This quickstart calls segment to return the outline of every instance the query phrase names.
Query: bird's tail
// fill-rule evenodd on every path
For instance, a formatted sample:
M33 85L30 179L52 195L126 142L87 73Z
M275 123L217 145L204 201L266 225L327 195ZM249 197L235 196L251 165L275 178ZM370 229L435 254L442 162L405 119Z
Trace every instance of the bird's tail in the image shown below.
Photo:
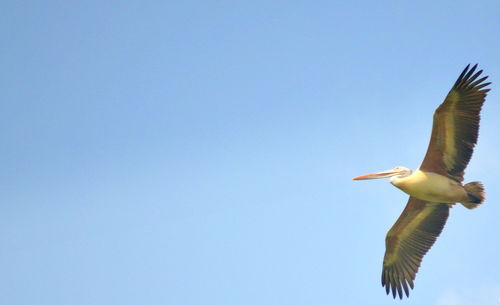
M485 198L485 194L483 185L479 182L471 182L464 185L464 188L467 193L469 200L468 202L462 202L462 203L465 207L469 209L473 209L477 207L482 203L484 202Z

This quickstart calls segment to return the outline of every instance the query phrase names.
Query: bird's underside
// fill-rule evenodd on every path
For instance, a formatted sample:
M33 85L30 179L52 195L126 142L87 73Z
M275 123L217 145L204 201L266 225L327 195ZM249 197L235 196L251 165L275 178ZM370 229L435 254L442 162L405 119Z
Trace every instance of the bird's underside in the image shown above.
M415 170L411 175L400 178L396 176L391 179L391 183L409 195L425 201L443 203L467 202L470 200L462 184L456 181L442 175L430 172L426 172L419 170Z
M464 171L471 157L478 135L481 108L489 89L485 89L490 83L484 82L488 77L480 77L482 70L476 72L477 64L471 68L467 66L457 80L443 102L435 111L431 137L427 152L419 169L414 172L401 166L387 171L357 177L353 180L359 180L391 177L391 183L410 195L407 205L398 219L388 232L386 238L386 246L381 281L388 294L392 292L393 297L409 296L409 289L413 289L415 277L424 256L432 246L442 231L449 215L449 209L458 201L471 210L484 201L484 190L481 183L473 182L462 185Z

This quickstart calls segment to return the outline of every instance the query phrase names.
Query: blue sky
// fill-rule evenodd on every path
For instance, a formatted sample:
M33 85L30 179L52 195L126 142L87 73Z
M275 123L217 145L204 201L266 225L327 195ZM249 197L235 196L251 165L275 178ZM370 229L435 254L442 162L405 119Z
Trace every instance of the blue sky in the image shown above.
M424 260L407 304L478 305L500 304L500 239L499 125L500 42L498 38L500 3L493 1L156 1L78 1L3 1L0 7L1 60L0 163L0 304L169 304L173 305L340 304L395 304L385 293L380 283L385 234L403 209L408 197L385 181L352 182L353 176L401 165L417 169L428 144L432 114L466 64L477 62L494 83L483 110L479 143L466 174L466 181L481 180L487 188L487 203L472 212L460 206L454 207L445 230Z

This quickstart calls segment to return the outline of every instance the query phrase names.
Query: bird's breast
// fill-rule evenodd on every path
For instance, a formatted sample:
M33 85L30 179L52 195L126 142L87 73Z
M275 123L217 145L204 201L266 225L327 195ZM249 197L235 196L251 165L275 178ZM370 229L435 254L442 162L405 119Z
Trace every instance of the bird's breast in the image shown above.
M467 197L466 193L461 184L447 177L434 173L417 170L409 176L401 178L397 177L391 181L391 183L406 193L414 197L431 202L450 203L454 203L462 201Z

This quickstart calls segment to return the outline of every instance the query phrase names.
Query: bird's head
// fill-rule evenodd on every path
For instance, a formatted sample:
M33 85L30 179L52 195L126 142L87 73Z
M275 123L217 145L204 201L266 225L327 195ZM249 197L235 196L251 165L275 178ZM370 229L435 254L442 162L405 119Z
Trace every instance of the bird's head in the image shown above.
M352 178L352 180L362 180L375 179L391 177L395 176L399 178L405 177L411 175L412 171L411 169L402 166L398 166L392 169L380 172L367 174Z

